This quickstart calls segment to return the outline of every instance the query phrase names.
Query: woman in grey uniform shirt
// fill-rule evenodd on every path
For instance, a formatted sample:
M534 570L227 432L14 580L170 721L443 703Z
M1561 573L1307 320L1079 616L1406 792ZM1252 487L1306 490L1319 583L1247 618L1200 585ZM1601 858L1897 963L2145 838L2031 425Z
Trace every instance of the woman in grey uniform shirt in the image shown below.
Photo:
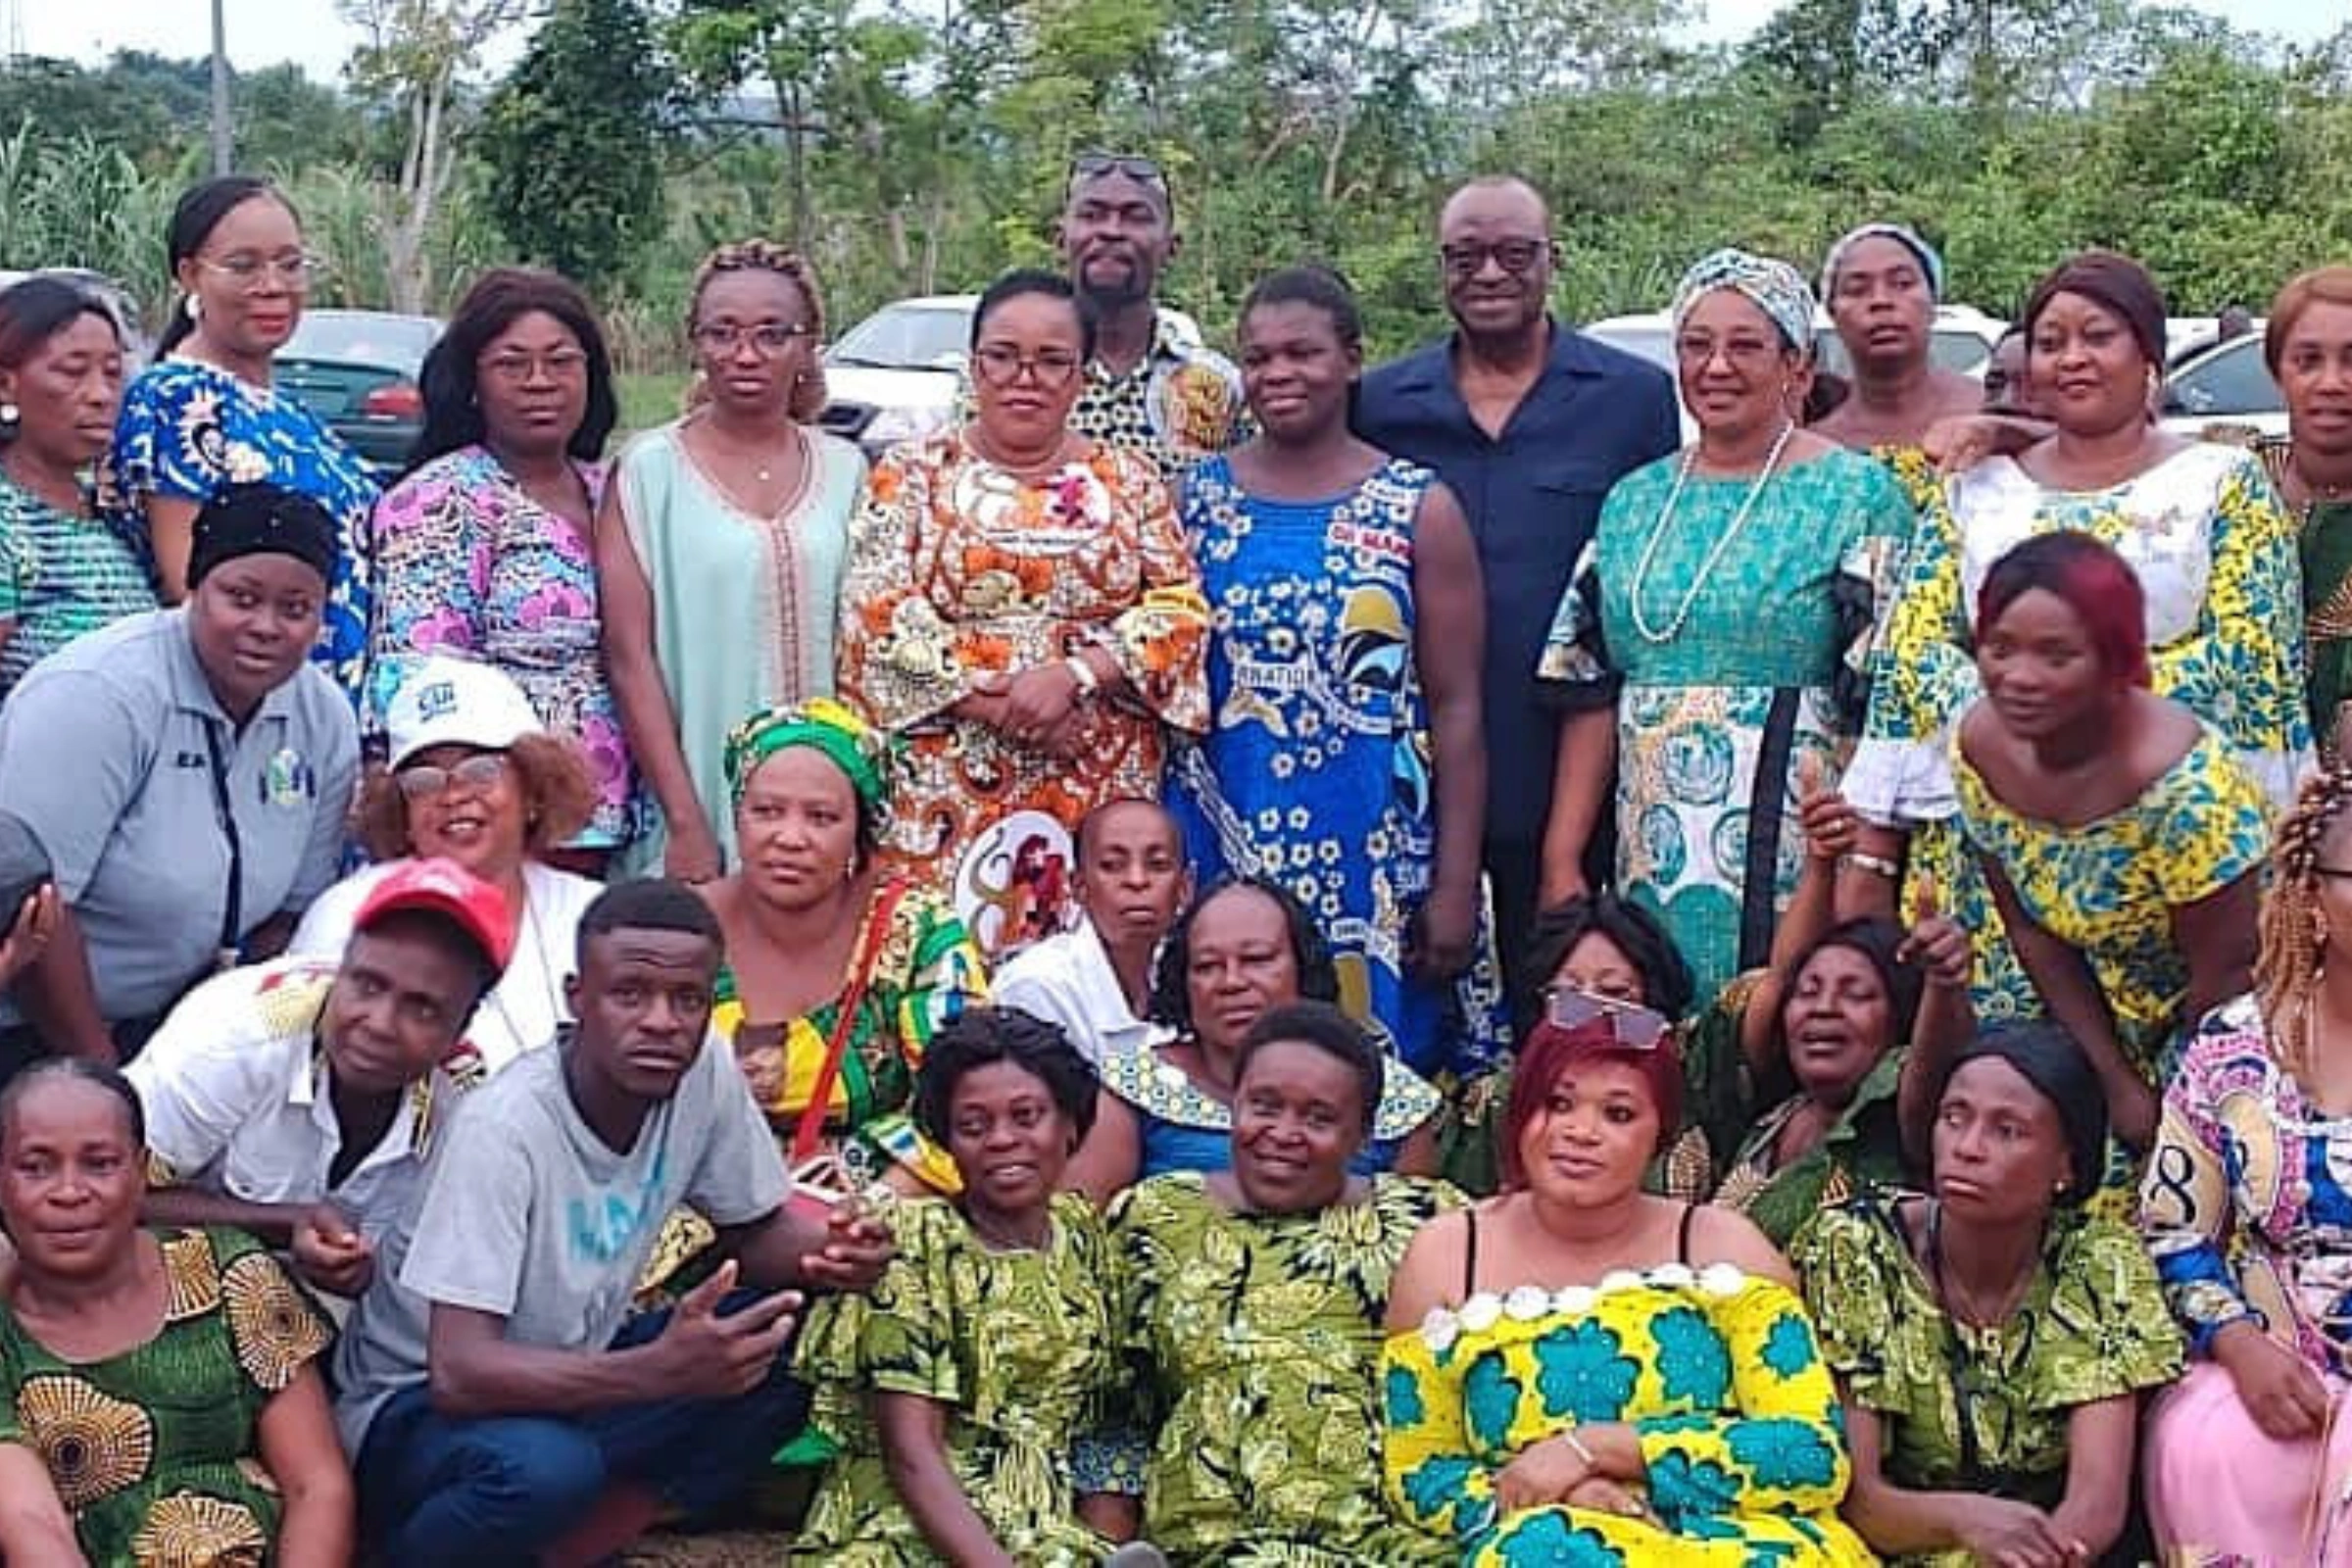
M303 907L335 878L358 766L357 731L348 703L307 657L317 640L334 564L335 525L314 501L273 485L235 485L196 518L186 605L128 617L75 642L34 666L0 712L0 809L23 819L48 854L64 911L53 939L0 1005L0 1082L39 1055L70 1053L111 1061L132 1054L181 993L216 968L276 953Z

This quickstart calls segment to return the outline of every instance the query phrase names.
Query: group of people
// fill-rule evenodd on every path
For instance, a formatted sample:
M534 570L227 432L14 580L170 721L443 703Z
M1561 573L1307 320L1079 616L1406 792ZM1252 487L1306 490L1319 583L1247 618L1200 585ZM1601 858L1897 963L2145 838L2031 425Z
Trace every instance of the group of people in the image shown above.
M501 268L468 290L422 370L423 435L388 488L270 377L315 266L283 193L241 176L191 189L166 236L179 296L157 362L125 382L121 322L71 283L35 277L0 295L0 1557L18 1562L600 1562L666 1517L726 1509L777 1466L822 1472L794 1551L820 1562L1465 1564L1656 1562L2352 1563L2349 1233L2335 1152L2352 1106L2352 768L2342 759L2352 497L2352 269L2291 280L2265 328L2291 436L2251 451L2158 425L2166 311L2144 268L2101 251L2061 261L2029 298L1997 395L1929 359L1943 262L1912 229L1865 223L1819 270L1727 249L1693 264L1674 298L1672 375L1554 321L1547 213L1520 180L1472 180L1438 219L1447 337L1368 371L1355 300L1327 269L1273 271L1247 297L1228 364L1157 309L1179 225L1167 172L1147 157L1084 154L1068 172L1058 271L1011 271L978 298L965 394L949 427L871 457L822 430L824 304L806 259L760 240L720 247L694 279L688 410L619 448L612 362L590 302L552 273ZM1824 309L1851 364L1836 385L1813 363Z

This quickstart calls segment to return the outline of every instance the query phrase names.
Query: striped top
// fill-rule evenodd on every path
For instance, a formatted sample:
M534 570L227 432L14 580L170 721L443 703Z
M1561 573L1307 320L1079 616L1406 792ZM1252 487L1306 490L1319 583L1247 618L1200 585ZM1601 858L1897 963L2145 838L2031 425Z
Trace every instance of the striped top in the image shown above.
M158 608L153 585L131 545L100 520L66 514L0 473L0 619L14 624L0 648L0 698L4 698L35 662L79 637L128 615Z

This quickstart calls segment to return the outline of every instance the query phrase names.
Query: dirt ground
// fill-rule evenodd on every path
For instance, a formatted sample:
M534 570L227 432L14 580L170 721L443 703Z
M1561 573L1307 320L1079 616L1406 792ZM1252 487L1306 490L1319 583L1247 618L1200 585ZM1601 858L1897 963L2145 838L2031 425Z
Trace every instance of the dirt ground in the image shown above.
M793 1536L783 1531L731 1530L692 1535L657 1532L623 1554L622 1562L632 1568L784 1568Z

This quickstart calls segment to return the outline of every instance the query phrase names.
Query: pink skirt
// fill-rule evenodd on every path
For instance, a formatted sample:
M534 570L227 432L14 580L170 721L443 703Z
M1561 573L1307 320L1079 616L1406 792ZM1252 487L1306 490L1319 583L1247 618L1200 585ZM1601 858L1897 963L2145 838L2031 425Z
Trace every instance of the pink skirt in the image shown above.
M2146 1502L2155 1538L2167 1568L2352 1568L2352 1387L2333 1374L2322 1374L2334 1403L2324 1437L2284 1443L2264 1434L2245 1408L2226 1368L2203 1360L2154 1401L2147 1418L2142 1464Z

